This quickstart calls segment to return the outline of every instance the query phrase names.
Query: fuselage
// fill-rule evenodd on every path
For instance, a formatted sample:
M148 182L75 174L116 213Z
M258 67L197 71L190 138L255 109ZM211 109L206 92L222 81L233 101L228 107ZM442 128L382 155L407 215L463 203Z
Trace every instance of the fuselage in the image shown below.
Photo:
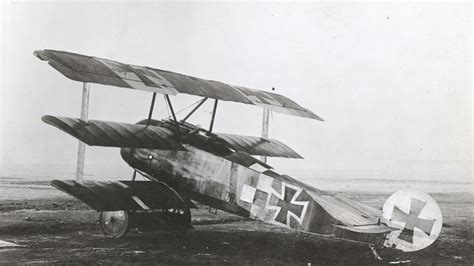
M381 216L379 211L369 207L312 187L286 175L282 175L257 163L253 165L244 166L231 156L216 155L190 144L183 144L186 150L180 151L121 148L121 154L124 160L132 167L147 174L150 179L165 182L183 196L218 209L245 217L285 227L313 233L334 235L350 239L376 244L381 244L384 234L361 234L342 229L335 225L346 226L365 224L377 224Z

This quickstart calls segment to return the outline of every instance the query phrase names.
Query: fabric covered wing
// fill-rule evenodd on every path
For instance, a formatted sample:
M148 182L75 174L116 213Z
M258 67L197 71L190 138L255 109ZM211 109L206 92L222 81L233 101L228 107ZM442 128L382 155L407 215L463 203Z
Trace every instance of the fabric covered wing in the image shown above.
M273 139L269 139L258 137L245 136L230 134L219 133L215 133L228 147L233 149L237 151L245 152L251 155L255 155L275 157L296 158L304 158L286 145L278 141Z
M152 181L89 181L87 180L80 184L72 180L63 181L61 180L52 180L51 185L66 193L79 199L97 211L137 210L172 209L185 209L187 206L183 198L175 191L170 188L165 184Z
M259 169L263 169L267 170L272 168L271 166L259 160L245 152L239 151L237 151L223 157L226 159L252 169L257 168L257 165L260 165Z
M174 95L178 93L171 83L170 84L156 72L145 67L132 66L110 60L81 55L62 51L48 50L34 51L34 55L40 59L48 61L51 66L68 78L74 80L84 82L89 82L120 87L128 88Z
M336 227L347 230L352 232L370 234L376 234L385 233L398 230L400 229L392 227L384 224L368 224L370 225L350 226L335 225Z
M135 148L163 149L164 150L185 150L183 146L174 140L174 135L170 130L161 127L144 125L92 120L85 121L77 118L59 117L46 115L41 118L46 123L54 126L82 141L89 145L94 146L122 147Z
M319 116L288 98L278 94L231 85L215 81L207 80L202 79L162 70L141 66L130 65L110 60L61 51L49 50L39 50L34 52L35 56L42 60L48 61L51 66L70 79L83 82L89 82L120 87L174 95L178 93L182 93L212 98L227 101L237 102L259 106L278 112L298 116L314 119L323 121Z

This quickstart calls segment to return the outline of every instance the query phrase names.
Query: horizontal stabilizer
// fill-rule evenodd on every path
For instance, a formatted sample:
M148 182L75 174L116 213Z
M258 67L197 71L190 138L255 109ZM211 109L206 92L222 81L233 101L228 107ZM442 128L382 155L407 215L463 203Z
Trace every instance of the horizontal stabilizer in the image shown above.
M215 133L227 146L229 148L239 151L254 155L274 157L297 158L304 158L297 153L289 147L281 142L277 140L258 137L245 136L230 134L219 133Z
M68 194L79 199L97 211L138 210L180 209L186 209L188 206L180 195L165 184L152 181L84 181L82 185L72 180L60 181L62 180L52 180L51 185Z
M75 118L61 117L46 115L41 118L46 123L52 125L69 134L89 145L94 146L120 147L157 149L170 150L185 150L183 146L174 140L174 134L168 129L156 126L152 126L137 124L131 124L105 121L91 120L87 121Z
M217 99L225 101L230 101L259 106L277 112L319 120L323 120L311 111L301 106L292 100L284 96L274 93L246 88L244 87L231 85L215 81L202 79L158 69L142 66L131 65L105 59L62 51L48 50L39 50L34 52L35 56L44 61L48 61L51 66L68 78L76 81L96 83L101 84L173 95L181 93Z
M370 224L368 225L349 226L337 225L333 225L336 226L336 227L351 231L352 232L360 233L373 234L385 233L395 231L400 229L392 227L382 224Z

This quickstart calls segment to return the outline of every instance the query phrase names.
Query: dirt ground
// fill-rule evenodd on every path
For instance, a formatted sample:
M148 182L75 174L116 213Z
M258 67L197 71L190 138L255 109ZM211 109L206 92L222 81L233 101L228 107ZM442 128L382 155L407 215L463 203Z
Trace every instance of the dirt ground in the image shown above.
M86 205L64 194L50 198L0 201L0 239L25 246L10 248L0 248L0 264L20 263L103 264L227 264L259 265L263 264L338 265L347 265L388 264L392 262L409 260L411 264L474 264L474 224L473 193L446 193L431 195L438 201L444 216L444 225L441 235L433 245L421 251L413 253L403 253L382 251L378 252L385 260L381 262L376 260L367 246L298 232L253 221L219 211L216 215L208 212L205 206L193 211L193 222L195 229L189 231L184 235L167 232L142 233L132 232L124 239L112 239L103 237L98 224L98 213L89 209ZM343 195L375 207L381 207L388 195L372 193L345 193Z

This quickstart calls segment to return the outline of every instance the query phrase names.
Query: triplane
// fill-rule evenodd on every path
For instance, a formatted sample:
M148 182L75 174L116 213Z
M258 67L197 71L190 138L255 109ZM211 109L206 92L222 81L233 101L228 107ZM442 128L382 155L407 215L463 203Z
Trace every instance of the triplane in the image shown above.
M265 137L254 137L212 132L218 101L230 101L259 106L267 110L323 121L320 117L286 97L272 92L261 91L193 77L153 68L120 63L111 60L54 50L35 51L34 55L44 61L68 78L83 83L83 106L80 119L47 115L42 118L44 122L56 127L80 140L78 162L78 174L76 180L52 180L52 185L86 203L100 213L100 224L106 236L118 238L126 236L130 228L139 228L143 230L185 230L192 228L190 209L196 208L194 201L231 213L256 220L309 233L338 238L368 245L377 257L376 248L388 248L410 251L420 250L433 243L441 232L442 218L438 204L427 194L413 191L399 191L391 196L380 210L313 187L286 175L277 173L266 161L266 157L302 158L298 153L279 141ZM87 120L87 110L89 83L95 83L152 92L153 96L148 118L134 124L93 120ZM119 147L123 159L135 170L131 181L83 181L84 143L93 146ZM183 119L178 120L169 96L180 93L204 97ZM204 129L187 122L188 118L208 99L215 99L209 129ZM152 114L157 93L163 94L173 119L163 120L153 120ZM138 172L150 181L136 181L135 177ZM262 161L253 156L264 156Z

